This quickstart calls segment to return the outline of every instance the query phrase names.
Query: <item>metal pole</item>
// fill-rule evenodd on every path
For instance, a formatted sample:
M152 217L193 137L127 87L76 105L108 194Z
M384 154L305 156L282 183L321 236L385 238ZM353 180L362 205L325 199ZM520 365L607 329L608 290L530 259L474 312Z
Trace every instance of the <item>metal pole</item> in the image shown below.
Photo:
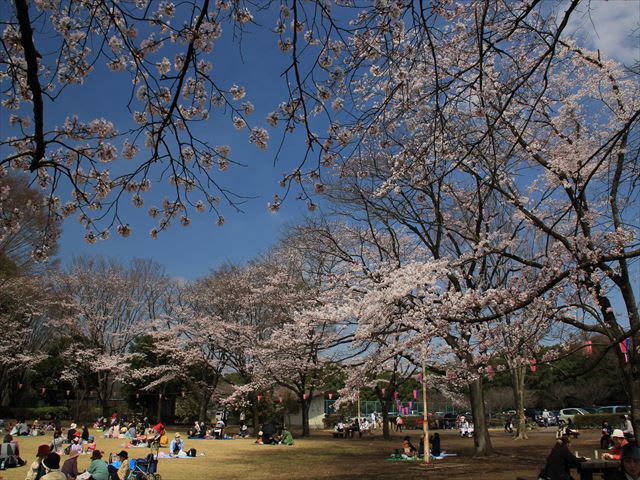
M428 465L430 462L429 433L428 417L427 400L427 393L426 370L426 360L423 360L422 367L422 396L424 412L423 413L423 422L424 444L424 464Z

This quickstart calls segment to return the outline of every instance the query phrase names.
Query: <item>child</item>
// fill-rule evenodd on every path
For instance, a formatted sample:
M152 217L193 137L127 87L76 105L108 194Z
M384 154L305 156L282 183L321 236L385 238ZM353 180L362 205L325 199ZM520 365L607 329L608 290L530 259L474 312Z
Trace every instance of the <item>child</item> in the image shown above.
M410 438L409 436L405 436L403 441L402 448L402 458L412 458L416 456L417 450L415 446L411 443Z
M86 445L86 450L84 453L92 454L96 449L96 444L95 439L92 435L88 437L88 442Z

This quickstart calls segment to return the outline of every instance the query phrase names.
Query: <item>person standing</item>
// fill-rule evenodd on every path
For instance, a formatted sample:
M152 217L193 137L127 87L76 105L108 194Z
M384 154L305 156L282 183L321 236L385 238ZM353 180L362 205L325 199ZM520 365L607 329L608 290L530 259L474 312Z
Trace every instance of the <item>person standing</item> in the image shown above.
M542 413L542 418L545 429L549 427L550 419L550 415L549 411L545 408Z
M404 421L401 415L399 413L398 416L396 418L396 432L404 430L403 429L403 425Z

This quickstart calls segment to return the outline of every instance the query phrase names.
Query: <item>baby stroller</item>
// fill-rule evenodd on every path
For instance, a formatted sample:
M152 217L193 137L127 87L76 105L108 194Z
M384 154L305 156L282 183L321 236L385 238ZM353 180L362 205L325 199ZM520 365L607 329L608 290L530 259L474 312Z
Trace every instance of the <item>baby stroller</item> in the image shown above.
M158 462L153 453L149 453L145 458L134 460L135 464L131 467L131 472L127 480L161 480L161 475L157 473L157 466Z

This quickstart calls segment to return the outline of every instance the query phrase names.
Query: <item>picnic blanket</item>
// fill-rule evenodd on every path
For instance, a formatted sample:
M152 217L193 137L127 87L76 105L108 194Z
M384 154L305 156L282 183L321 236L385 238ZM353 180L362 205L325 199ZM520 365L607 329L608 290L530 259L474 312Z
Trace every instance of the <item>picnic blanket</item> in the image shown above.
M400 455L393 454L385 460L393 462L401 461L406 462L419 461L423 460L422 456L404 457ZM453 454L444 452L442 452L440 456L432 456L431 458L440 460L449 457L457 456L457 454Z
M169 459L192 459L197 457L191 457L186 455L171 456L170 454L163 452L159 452L158 454L158 458ZM204 454L199 454L202 455Z

